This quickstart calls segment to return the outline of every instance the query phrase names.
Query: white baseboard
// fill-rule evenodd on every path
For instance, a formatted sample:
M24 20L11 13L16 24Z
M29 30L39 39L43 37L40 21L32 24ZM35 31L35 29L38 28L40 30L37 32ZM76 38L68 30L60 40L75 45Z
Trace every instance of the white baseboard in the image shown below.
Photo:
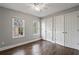
M56 42L49 40L45 40L48 41L54 43ZM44 40L46 39L42 39Z
M0 48L0 51L6 50L12 48L22 45L27 44L33 42L40 40L40 38L38 39L34 39L30 41L28 41L21 43L13 45Z
M74 49L79 50L79 48L72 47L68 46L64 46L66 47Z
M63 46L65 45L63 44L62 44L52 41L44 39L43 40L49 41L49 42L58 44L62 46ZM79 48L69 47L70 46L65 46L66 47L74 49L79 50Z

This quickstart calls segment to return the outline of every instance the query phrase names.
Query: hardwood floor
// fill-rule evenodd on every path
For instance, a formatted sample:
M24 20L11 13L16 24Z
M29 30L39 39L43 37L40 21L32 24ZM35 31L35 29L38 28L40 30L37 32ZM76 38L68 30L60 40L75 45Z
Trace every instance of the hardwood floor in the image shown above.
M10 49L0 52L0 55L75 55L79 54L79 51L75 49L68 48L57 44L52 43L48 41L42 40L40 40L38 41L24 45L14 48Z

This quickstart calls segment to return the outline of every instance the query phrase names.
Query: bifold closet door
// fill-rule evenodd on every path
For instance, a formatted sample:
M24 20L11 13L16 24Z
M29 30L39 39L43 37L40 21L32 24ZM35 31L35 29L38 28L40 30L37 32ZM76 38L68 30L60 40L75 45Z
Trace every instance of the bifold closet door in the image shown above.
M48 18L46 20L46 40L53 42L52 41L52 17Z
M77 38L75 43L76 47L75 48L79 50L79 11L76 12L77 16L77 36L76 34Z
M77 30L77 34L76 37L77 35L76 39L77 37L75 44L76 45L75 48L79 50L79 11L77 11L76 13L77 17L76 15L77 19L77 28L76 32Z
M41 21L41 33L42 31L41 35L42 33L42 39L44 39L45 41L46 37L46 21L47 20L43 19Z
M59 45L64 45L64 15L58 15L60 16L55 16L55 22L56 34L56 43L61 44Z
M77 38L78 40L77 33L77 16L75 12L71 13L65 15L65 46L73 48L77 47L76 46L75 44L77 43Z

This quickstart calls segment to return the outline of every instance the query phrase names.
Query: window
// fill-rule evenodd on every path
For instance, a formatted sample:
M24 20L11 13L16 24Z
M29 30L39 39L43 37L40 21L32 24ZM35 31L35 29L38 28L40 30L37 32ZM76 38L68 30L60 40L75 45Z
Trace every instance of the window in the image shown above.
M22 18L14 17L16 18L12 18L12 37L15 38L24 37L24 20L20 19Z
M39 34L40 31L38 30L40 30L39 25L39 21L35 21L37 20L33 21L33 34L35 35Z

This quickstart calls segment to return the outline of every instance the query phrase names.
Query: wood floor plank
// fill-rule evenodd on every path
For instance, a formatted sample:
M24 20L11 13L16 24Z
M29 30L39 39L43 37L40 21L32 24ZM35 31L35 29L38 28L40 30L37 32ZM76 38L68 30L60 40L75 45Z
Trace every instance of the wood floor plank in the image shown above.
M53 43L52 43L48 41L42 40L40 40L38 41L24 45L14 48L3 51L0 52L0 55L78 55L79 54L79 50L74 49L66 47Z

